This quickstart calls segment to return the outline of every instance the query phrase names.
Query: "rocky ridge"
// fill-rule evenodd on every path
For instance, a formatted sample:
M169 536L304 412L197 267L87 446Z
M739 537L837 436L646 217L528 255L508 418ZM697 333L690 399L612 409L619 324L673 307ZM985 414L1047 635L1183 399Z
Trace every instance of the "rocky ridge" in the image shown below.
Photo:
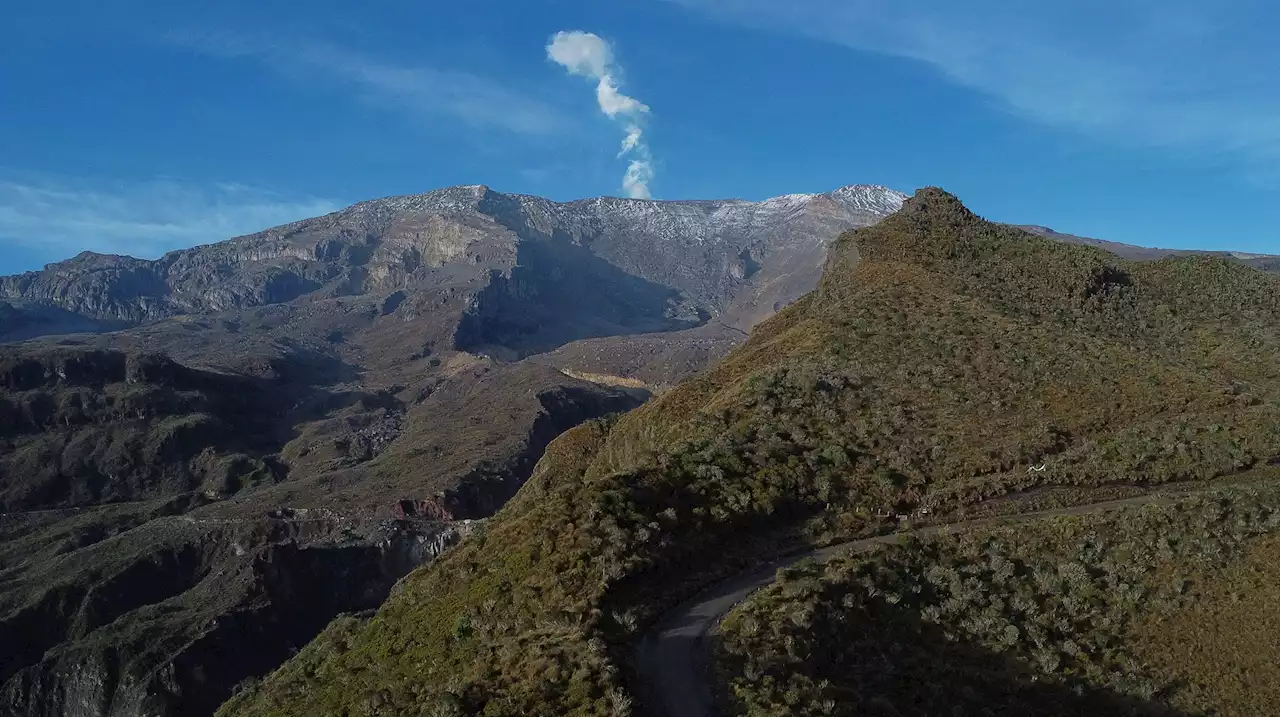
M35 272L0 279L0 298L10 303L8 311L58 309L86 321L138 324L180 315L228 311L311 298L358 295L392 295L395 291L442 287L452 281L487 280L491 270L510 278L524 244L538 241L582 249L633 276L680 293L697 310L712 315L733 314L735 292L769 256L823 248L832 231L873 222L900 206L904 196L883 187L857 185L818 195L790 195L762 201L653 201L601 198L559 203L531 196L503 194L482 186L454 187L426 193L363 202L337 212L215 244L172 252L154 261L87 253ZM792 300L816 281L816 273L783 294Z

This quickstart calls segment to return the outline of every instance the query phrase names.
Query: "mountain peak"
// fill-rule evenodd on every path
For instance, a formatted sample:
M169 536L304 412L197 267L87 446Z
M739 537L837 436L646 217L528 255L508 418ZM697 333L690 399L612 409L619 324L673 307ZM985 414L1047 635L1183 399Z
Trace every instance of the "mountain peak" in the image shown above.
M841 195L845 195L866 194L871 195L880 194L888 196L894 196L901 197L904 201L909 196L886 186L877 184L860 184L851 184L842 186L830 192L830 194Z
M103 253L85 250L62 263L78 268L87 268L92 267L96 268L138 264L146 261L125 255Z
M823 195L845 208L849 210L870 212L883 215L889 215L899 210L907 198L905 194L881 185L854 184L844 186Z
M899 211L888 216L885 220L867 228L846 233L832 246L822 281L828 291L845 284L855 267L864 260L914 264L940 268L954 265L976 255L988 255L999 245L1006 245L1036 238L1024 231L987 223L964 206L957 197L938 187L924 187L903 202ZM1048 247L1052 241L1042 240Z
M904 215L930 214L953 215L967 219L976 218L974 214L968 210L956 196L938 187L932 186L919 189L915 194L904 202Z

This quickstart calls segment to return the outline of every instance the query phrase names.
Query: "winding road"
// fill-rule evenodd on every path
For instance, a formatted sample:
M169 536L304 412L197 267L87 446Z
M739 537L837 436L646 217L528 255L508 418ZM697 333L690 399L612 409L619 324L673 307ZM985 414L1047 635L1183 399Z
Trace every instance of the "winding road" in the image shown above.
M712 586L696 597L671 611L649 631L637 646L636 663L647 703L666 717L711 717L716 713L711 676L711 635L715 632L724 616L753 592L773 582L778 570L811 557L823 563L839 555L861 552L911 536L925 536L986 526L1011 524L1039 519L1102 512L1142 505L1172 504L1177 496L1156 492L1137 497L1049 510L936 525L847 542L816 550L782 557Z

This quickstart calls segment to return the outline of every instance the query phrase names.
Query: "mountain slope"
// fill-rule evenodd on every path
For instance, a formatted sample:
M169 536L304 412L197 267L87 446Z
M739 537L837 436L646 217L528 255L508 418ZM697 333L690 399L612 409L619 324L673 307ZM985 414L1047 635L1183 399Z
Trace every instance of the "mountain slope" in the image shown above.
M470 293L478 304L463 308L479 325L464 341L490 338L482 324L505 307L489 305L510 296L536 310L524 323L538 320L537 310L559 313L558 330L578 330L583 336L662 329L703 315L726 317L727 324L758 318L805 293L816 279L827 242L842 230L871 223L896 210L904 197L886 188L860 185L821 195L792 195L759 202L727 201L659 202L606 198L557 203L531 196L502 194L481 186L455 187L422 194L363 202L335 213L211 245L173 252L153 261L86 253L40 271L0 279L0 298L12 303L7 312L60 310L82 322L143 323L179 315L218 312L299 301L318 301L345 296L370 296L401 313L437 311L453 292ZM45 315L45 332L57 329L53 319ZM565 279L583 286L575 287L549 284ZM588 289L594 302L581 302Z
M529 363L504 366L478 361L401 391L322 390L285 378L244 377L194 369L153 356L64 348L59 355L13 349L17 356L0 366L0 381L9 389L0 400L0 639L0 714L97 715L209 715L237 683L274 668L340 612L377 608L397 579L455 542L469 518L487 515L527 477L549 440L583 420L633 407L640 399Z
M5 350L4 365L22 380L1 385L0 496L0 634L41 637L0 665L4 708L29 713L84 715L206 714L240 681L270 669L338 612L377 607L395 580L448 545L473 519L491 514L528 479L549 440L582 421L629 408L699 371L743 341L745 330L817 287L831 238L897 211L904 196L861 184L822 194L745 201L657 202L604 198L565 203L465 186L362 203L339 212L149 261L89 254L21 276L0 279L0 338L43 337ZM805 364L780 379L783 387L823 378L830 367L806 365L846 339L837 324L795 307L789 318L808 316L794 333L783 321L711 379L692 382L613 432L592 472L651 470L650 454L679 456L713 447L668 449L688 439L729 441L703 457L677 459L701 471L725 470L758 442L697 409L738 405L740 377L798 355ZM978 471L933 494L913 482L936 467L900 468L906 454L878 459L874 504L906 509L919 502L998 493L1026 478ZM885 332L866 346L886 356L874 369L895 384L934 380L900 359L905 346L929 358L971 328L940 322L919 338ZM1133 461L1157 473L1170 467L1163 447L1198 452L1203 444L1247 466L1258 443L1221 444L1176 432L1152 441ZM913 434L916 417L892 408L888 424L857 429L905 452L944 450ZM929 307L898 296L894 309L931 317L951 310L946 270L928 274L914 294L937 299ZM1188 361L1219 362L1258 350L1249 332L1224 341L1227 320ZM787 490L755 486L699 499L706 505L774 504ZM1085 457L1088 423L1029 433L1041 445L1072 445ZM803 471L790 476L804 514L815 499ZM787 434L779 446L818 466L828 459L786 443L810 439ZM907 407L930 396L884 392L876 400ZM638 598L619 620L643 619L655 602ZM251 643L273 645L251 661L231 657ZM347 587L310 602L304 595L331 583ZM855 265L860 243L841 247L842 262ZM1189 476L1205 467L1191 455L1178 470ZM838 481L816 489L818 498L842 494ZM838 310L852 317L868 302L860 297ZM766 401L746 411L757 422L772 404ZM638 572L635 585L663 587ZM868 273L874 297L886 286ZM1227 388L1249 400L1244 382ZM834 503L847 517L859 507ZM1002 396L1006 413L1018 400Z
M0 279L0 338L36 338L0 350L0 644L23 646L0 657L0 713L127 717L209 714L238 684L278 665L340 612L375 608L400 576L446 549L475 519L489 516L526 481L550 440L586 420L634 408L649 394L639 382L612 375L621 370L641 374L648 386L666 386L720 356L745 335L726 323L754 321L813 288L829 241L843 230L875 221L900 206L901 195L871 186L758 202L647 202L601 199L563 204L458 186L421 195L370 201L336 213L148 261L88 254L25 275Z
M742 603L723 623L717 639L730 713L803 717L893 714L1142 715L1270 715L1276 712L1275 584L1280 472L1271 468L1265 482L1227 486L1181 498L1171 496L1120 512L1021 520L1017 526L981 525L915 537L864 556L845 553L821 568L811 560L777 572L779 581Z
M441 560L409 576L372 620L341 619L263 684L224 705L220 715L378 714L613 715L631 713L623 655L648 620L704 583L787 546L885 529L895 515L925 508L943 516L1028 487L1069 486L1086 498L1097 487L1202 480L1245 472L1280 456L1280 279L1223 258L1176 258L1138 264L1094 248L1057 243L981 220L941 190L925 189L884 222L845 235L832 246L818 290L756 327L747 342L711 369L614 422L587 424L553 442L531 480L482 530Z

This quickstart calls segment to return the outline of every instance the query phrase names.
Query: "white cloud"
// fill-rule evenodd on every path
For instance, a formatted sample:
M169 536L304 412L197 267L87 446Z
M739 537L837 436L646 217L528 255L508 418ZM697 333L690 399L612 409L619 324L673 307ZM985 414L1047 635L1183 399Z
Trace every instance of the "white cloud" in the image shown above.
M627 133L623 140L619 154L619 158L634 150L641 145L643 136L641 128L636 125L629 125L627 128Z
M612 62L612 51L608 43L597 35L580 31L561 31L554 36L547 47L548 56L572 73L596 79L608 76Z
M210 34L170 35L171 41L214 56L256 59L278 74L307 84L336 86L354 93L362 100L373 105L410 113L418 121L435 122L445 118L454 118L475 126L495 128L522 134L545 135L559 131L569 124L560 113L545 103L496 81L467 72L423 66L390 63L328 44L263 40L247 37Z
M97 186L61 181L17 181L0 179L0 245L11 243L39 249L44 253L64 259L85 250L152 259L169 250L212 242L335 211L339 205L327 200L311 197L287 197L274 192L234 183L199 186L164 179L127 185Z
M877 0L668 0L718 17L762 29L801 34L866 51L909 58L929 65L953 82L988 94L1012 112L1037 122L1139 146L1170 147L1197 153L1229 153L1253 162L1274 163L1280 156L1280 54L1274 51L1275 4L1261 0L1070 0L1056 3L998 0L915 0L909 3Z
M647 105L620 92L618 76L619 70L614 61L611 46L596 34L579 31L563 31L556 34L547 46L548 58L565 67L571 73L595 80L597 101L602 112L611 119L620 119L625 122L625 137L621 144L619 158L630 156L629 166L624 175L622 189L632 198L651 199L650 185L655 175L651 153L643 137L643 123L650 111Z

